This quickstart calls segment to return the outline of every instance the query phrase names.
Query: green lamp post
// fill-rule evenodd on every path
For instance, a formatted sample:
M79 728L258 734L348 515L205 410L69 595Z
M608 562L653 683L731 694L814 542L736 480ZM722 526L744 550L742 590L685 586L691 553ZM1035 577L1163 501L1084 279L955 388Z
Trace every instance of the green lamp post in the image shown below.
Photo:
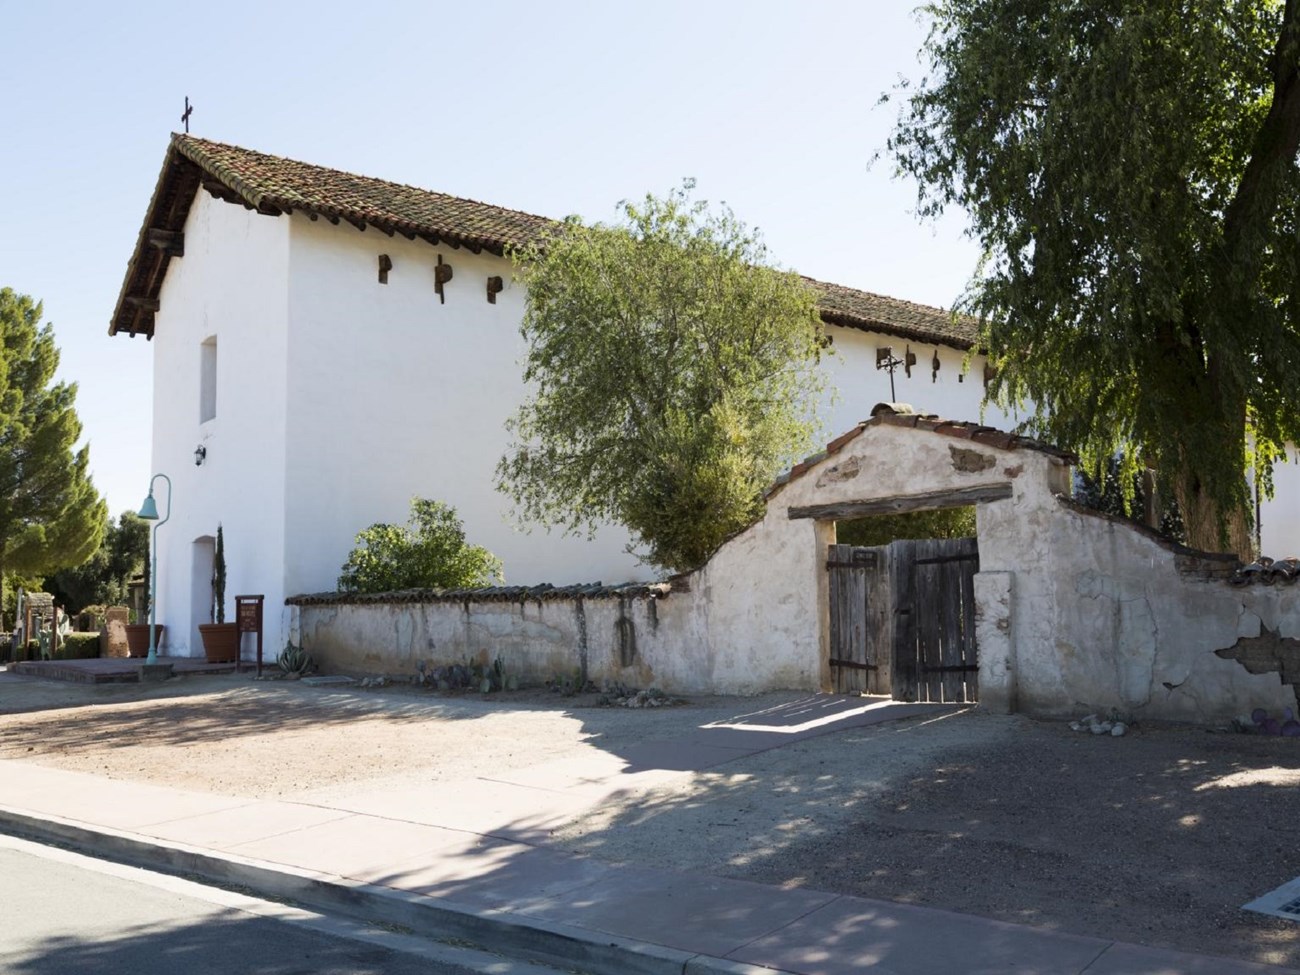
M151 552L149 637L149 648L146 663L153 664L157 663L156 646L156 599L157 577L157 529L169 519L172 495L172 484L169 477L162 473L156 473L151 480L148 494L138 514L142 520L154 521ZM154 485L160 477L167 483L168 493L166 515L160 520L154 496Z

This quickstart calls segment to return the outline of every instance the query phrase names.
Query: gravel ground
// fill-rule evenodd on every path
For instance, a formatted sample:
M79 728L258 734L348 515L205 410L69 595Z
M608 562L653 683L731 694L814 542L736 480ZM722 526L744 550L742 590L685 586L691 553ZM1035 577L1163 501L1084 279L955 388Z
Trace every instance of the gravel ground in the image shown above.
M1085 934L1300 967L1300 924L1243 912L1239 905L1300 874L1300 748L1295 740L1211 733L1197 729L1141 726L1122 739L1073 733L1064 725L975 712L896 722L796 743L607 803L570 823L552 838L564 849L617 862L634 862L915 903ZM440 697L408 689L342 690L232 677L191 678L156 687L133 685L86 687L29 681L0 673L0 756L100 774L234 795L325 800L364 787L434 780L453 781L678 735L689 728L792 699L793 695L692 700L688 706L648 710L596 708L589 699L526 692L490 697Z

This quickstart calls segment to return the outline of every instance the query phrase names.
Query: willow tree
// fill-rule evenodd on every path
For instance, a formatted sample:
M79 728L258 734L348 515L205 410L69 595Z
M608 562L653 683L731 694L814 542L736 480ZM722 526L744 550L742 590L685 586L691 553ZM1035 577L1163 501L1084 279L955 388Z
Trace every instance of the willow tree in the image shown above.
M661 199L648 195L642 204L623 203L621 224L587 226L572 218L551 236L515 257L528 294L521 330L528 347L524 374L532 392L511 423L513 442L498 468L499 487L511 497L522 519L583 534L611 521L626 526L647 563L680 572L700 566L728 535L750 524L762 511L761 493L779 471L807 452L816 431L815 407L824 383L817 367L823 340L814 294L797 275L770 267L763 243L727 210L715 213L689 197L690 185Z
M85 562L99 548L107 521L107 506L96 490L88 473L89 447L74 448L82 429L75 409L76 385L53 381L60 357L50 324L41 325L42 307L30 298L5 287L0 290L0 586L7 572L36 577Z
M1001 405L1031 403L1035 432L1076 449L1098 475L1112 456L1122 455L1125 478L1144 465L1157 471L1180 503L1190 545L1250 552L1250 476L1268 492L1273 466L1300 430L1300 0L1054 0L941 0L923 8L933 24L924 48L929 74L914 87L902 87L903 106L888 148L901 171L919 181L921 212L933 216L954 203L964 209L986 256L962 304L982 322L982 340L996 369L989 396Z

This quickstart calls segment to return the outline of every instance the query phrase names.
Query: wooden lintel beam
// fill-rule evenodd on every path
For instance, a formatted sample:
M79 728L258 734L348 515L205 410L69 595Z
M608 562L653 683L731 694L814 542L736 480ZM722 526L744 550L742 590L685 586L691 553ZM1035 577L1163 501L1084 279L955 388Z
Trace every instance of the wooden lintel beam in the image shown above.
M788 508L789 519L848 520L877 515L891 515L923 510L930 510L965 506L1008 499L1012 496L1013 491L1011 483L994 484L879 499L851 501Z
M147 232L148 243L170 257L184 257L184 231L172 231L159 228L149 228Z

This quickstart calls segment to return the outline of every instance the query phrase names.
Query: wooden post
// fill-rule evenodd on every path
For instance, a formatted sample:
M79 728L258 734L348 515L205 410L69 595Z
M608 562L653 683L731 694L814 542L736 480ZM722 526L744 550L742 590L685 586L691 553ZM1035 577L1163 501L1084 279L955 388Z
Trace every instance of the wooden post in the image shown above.
M242 647L243 634L247 632L256 632L256 660L258 677L262 676L263 654L263 609L264 595L237 595L236 600L236 615L239 638ZM236 671L238 672L242 656L242 651L236 658Z

